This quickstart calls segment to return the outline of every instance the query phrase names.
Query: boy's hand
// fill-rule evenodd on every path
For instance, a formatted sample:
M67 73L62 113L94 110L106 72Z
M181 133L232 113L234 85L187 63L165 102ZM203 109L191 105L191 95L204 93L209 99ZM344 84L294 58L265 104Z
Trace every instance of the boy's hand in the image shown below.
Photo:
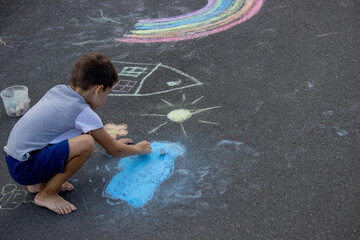
M131 139L117 140L119 141L114 140L105 130L104 128L101 128L91 131L91 134L96 141L106 150L106 152L115 157L120 157L122 158L135 155L143 155L152 153L152 149L150 144L146 141L144 141L140 142L135 145L127 145L127 143L131 143L132 141Z
M143 141L138 143L134 146L138 147L139 151L138 155L143 155L152 153L152 148L150 143L146 141Z

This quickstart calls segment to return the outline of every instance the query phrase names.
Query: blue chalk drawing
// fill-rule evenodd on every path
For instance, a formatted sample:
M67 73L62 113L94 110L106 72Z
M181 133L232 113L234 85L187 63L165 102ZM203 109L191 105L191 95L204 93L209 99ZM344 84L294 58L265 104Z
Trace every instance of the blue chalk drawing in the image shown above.
M164 142L152 142L152 154L141 156L133 156L121 159L118 166L122 171L116 174L104 190L104 196L116 200L123 200L133 207L137 208L142 206L152 199L155 192L159 185L171 176L174 171L174 163L177 157L178 156L184 154L186 150L184 146L178 143Z

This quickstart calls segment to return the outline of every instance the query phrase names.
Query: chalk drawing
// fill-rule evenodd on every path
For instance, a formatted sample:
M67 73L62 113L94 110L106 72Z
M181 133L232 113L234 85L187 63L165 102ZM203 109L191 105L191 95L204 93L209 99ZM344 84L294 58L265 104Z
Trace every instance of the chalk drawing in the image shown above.
M255 112L255 114L258 112L263 104L263 101L259 101L261 102L258 102L254 112Z
M345 130L340 130L336 132L338 133L337 134L342 137L343 136L345 136L349 134L349 132Z
M163 145L157 147L152 143L155 156L146 158L135 156L122 159L114 157L108 159L104 156L98 155L106 160L108 167L92 162L88 167L88 174L93 181L90 185L88 200L95 202L97 206L91 210L92 217L103 215L106 220L112 219L116 222L136 216L140 217L146 215L154 216L162 210L166 211L171 215L179 215L194 216L205 211L227 208L227 205L223 198L236 184L236 192L230 194L235 194L240 201L248 196L261 190L261 185L257 179L251 178L252 168L255 163L261 160L261 153L244 141L238 141L234 139L224 140L220 139L215 142L206 141L199 145L194 143L191 149L180 144L172 142L157 141L162 144L169 143L169 148ZM145 186L151 186L151 188L144 190ZM194 99L188 98L189 104ZM104 210L103 203L107 206ZM178 153L177 157L173 156Z
M6 42L4 41L0 38L0 45L2 45L6 46Z
M314 87L313 83L309 82L307 82L307 87L309 88L313 88Z
M213 106L215 107L211 107L199 109L190 109L184 108L176 109L172 110L166 114L141 114L140 116L161 117L167 118L169 120L176 123L180 124L182 130L186 138L187 134L184 127L183 123L189 119L194 115L207 111L219 108L222 106ZM159 129L167 124L169 122L165 122L149 131L148 134L150 134L154 133ZM201 120L197 120L201 123L216 125L218 125L218 123ZM170 107L174 107L174 105L168 101L163 99L160 99ZM190 106L193 105L198 102L204 97L202 96L191 103ZM184 103L186 99L185 93L182 98Z
M137 82L138 81L127 80L121 79L123 80L119 80L117 84L112 88L112 92L119 93L128 93L136 86Z
M113 88L109 95L110 96L147 96L165 93L180 90L191 87L202 85L200 81L193 77L175 68L160 63L156 64L140 63L113 61L114 66L118 71L119 81Z
M122 70L119 74L119 76L126 76L137 77L143 73L145 73L147 69L146 67L129 66L127 66L122 69Z
M100 16L101 17L96 18L88 16L87 17L95 22L104 23L110 22L113 23L121 24L122 22L121 23L120 19L125 18L127 18L136 16L140 15L138 13L126 15L119 17L112 18L108 17L105 17L102 10L99 10Z
M73 43L74 46L82 46L87 44L98 43L105 43L109 41L105 40L88 40L88 41Z
M323 116L328 117L329 117L333 116L334 112L332 110L328 110L328 111L323 112Z
M109 134L112 138L116 139L120 137L125 136L128 134L127 128L127 124L121 124L117 125L112 123L107 123L109 124L104 125L104 128L107 133L109 133Z
M109 199L108 204L117 204L125 200L131 206L136 208L141 207L153 198L153 196L160 184L170 177L174 171L174 162L179 155L183 155L186 151L184 146L178 143L164 142L152 142L152 154L141 156L133 156L121 159L118 165L121 171L113 177L109 184L104 188L103 196Z
M90 19L96 22L104 23L108 22L117 23L122 23L117 19L105 17L102 10L99 10L100 16L99 18L93 18L88 16L86 16Z
M131 31L131 34L126 35L122 38L118 38L117 41L124 42L138 43L161 42L177 41L198 38L224 31L233 27L249 19L259 11L265 1L266 0L208 0L207 5L197 11L174 17L167 18L147 19L139 20L134 27L135 29Z
M339 34L339 32L330 32L332 33L328 33L316 35L316 37L324 37L331 36Z
M8 184L1 188L2 189L0 193L0 210L11 210L15 209L21 205L23 203L28 203L33 201L29 200L31 201L26 201L27 194L27 190L18 190L16 185L14 184Z
M239 181L243 181L244 185L231 195L236 195L239 200L261 189L256 180L247 181L247 178L253 165L260 159L261 153L255 150L252 146L248 145L244 142L229 140L223 140L218 142L215 146L209 146L209 148L202 146L203 153L199 155L193 154L193 152L188 151L185 158L175 164L177 168L172 176L171 184L167 185L167 189L159 188L158 193L154 198L152 207L156 206L160 208L164 206L169 213L193 216L205 210L213 210L217 208L226 208L227 206L222 200L222 195L226 194L230 186ZM179 203L182 208L175 208ZM172 208L165 207L171 204Z
M235 146L236 148L236 150L240 150L240 149L246 153L252 155L254 157L259 157L261 154L253 149L252 147L246 145L242 142L226 140L223 140L218 143L218 146Z
M350 134L350 132L344 129L343 128L342 130L340 125L334 125L333 120L336 120L334 119L333 118L334 114L335 114L333 110L328 110L323 112L322 113L323 117L322 122L317 123L316 126L320 128L321 129L326 129L330 130L329 133L333 134L334 129L339 137L344 137Z
M167 85L171 87L180 85L182 82L181 80L176 80L178 81L171 81L166 83Z
M110 168L106 165L104 165L104 166L107 171L110 171Z

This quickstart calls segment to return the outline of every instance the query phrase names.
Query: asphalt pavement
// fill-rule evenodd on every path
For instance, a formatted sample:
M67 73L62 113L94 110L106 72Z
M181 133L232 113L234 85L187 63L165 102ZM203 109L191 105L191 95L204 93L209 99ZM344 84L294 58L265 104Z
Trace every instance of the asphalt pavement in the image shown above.
M113 89L106 104L97 111L104 124L112 123L120 132L119 136L131 138L136 142L147 140L157 149L151 157L119 159L111 157L99 146L80 171L69 180L76 187L73 192L60 194L79 209L70 215L60 216L33 203L34 194L28 193L25 186L17 185L9 175L4 157L4 151L0 151L0 239L345 239L360 239L360 193L359 189L360 147L360 70L360 4L359 0L319 1L301 0L271 0L194 1L184 0L162 1L149 0L117 1L15 1L3 0L0 5L0 91L15 84L28 86L31 107L53 86L68 83L72 67L77 58L88 52L102 52L112 60L119 74L120 82ZM2 104L0 110L1 128L0 145L5 147L10 131L19 118L7 116Z

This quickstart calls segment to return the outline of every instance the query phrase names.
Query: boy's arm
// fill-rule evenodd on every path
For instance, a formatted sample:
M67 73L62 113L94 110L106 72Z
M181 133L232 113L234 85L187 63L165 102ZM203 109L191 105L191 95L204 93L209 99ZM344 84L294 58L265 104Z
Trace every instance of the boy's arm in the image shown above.
M101 128L96 130L91 131L91 135L95 140L97 142L111 155L115 157L125 157L135 155L140 155L149 154L152 152L151 149L151 145L147 141L143 141L138 143L135 145L128 145L115 140L103 129L105 128Z

